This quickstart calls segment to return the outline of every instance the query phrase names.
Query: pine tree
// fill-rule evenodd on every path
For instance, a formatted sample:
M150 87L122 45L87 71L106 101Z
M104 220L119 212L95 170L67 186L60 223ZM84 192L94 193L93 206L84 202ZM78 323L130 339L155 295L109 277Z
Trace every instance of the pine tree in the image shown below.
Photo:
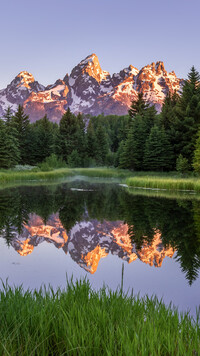
M96 131L97 150L97 157L96 157L98 164L103 165L101 164L105 164L106 155L107 155L109 151L108 142L108 138L106 134L105 128L100 124L99 124Z
M176 166L176 160L178 156L179 152L179 149L177 152L177 148L176 144L179 142L180 138L181 132L178 131L176 127L177 117L177 108L180 98L180 97L175 90L174 94L169 92L165 99L163 104L162 109L160 116L160 126L163 127L168 138L170 144L173 150L173 168L177 167Z
M7 125L9 125L11 122L13 114L12 116L12 113L11 108L9 105L4 114L4 118Z
M53 133L53 123L49 121L46 115L43 118L37 121L32 126L34 132L36 144L35 150L36 162L38 163L43 161L53 153L53 147L54 143L53 138L54 140Z
M0 121L0 167L3 168L10 168L17 164L20 160L19 145L18 141L12 128L8 127L6 123L1 120Z
M200 86L199 81L200 77L198 73L193 66L188 76L188 80L184 84L182 91L182 94L177 106L175 122L174 121L175 136L174 149L178 158L180 153L186 158L187 158L190 164L192 163L193 155L195 144L197 138L197 134L198 128L200 124Z
M77 124L75 115L71 113L70 109L68 107L68 109L61 119L60 122L59 128L61 140L62 154L63 158L67 163L68 157L72 152L75 148L76 150L75 134L77 130Z
M97 150L98 150L97 146L97 142L96 135L94 129L94 127L91 120L90 120L89 124L88 124L86 136L87 147L86 149L88 157L92 159L96 159L97 157Z
M193 164L192 164L195 171L196 172L200 173L200 129L199 129L195 147L193 160Z
M30 124L28 115L25 115L24 111L23 106L19 105L17 111L14 115L12 119L12 123L14 126L17 132L17 138L19 142L20 158L20 163L23 164L29 164L29 144L31 144L31 137L28 135L29 131L29 126Z
M132 101L131 108L130 106L129 112L129 116L132 118L134 118L136 114L143 114L143 113L149 105L145 102L144 97L142 92L140 93L138 93L138 95L136 99Z
M134 128L133 124L132 124L128 134L128 136L125 142L121 145L120 146L121 154L120 152L119 163L119 167L122 168L127 169L131 169L131 170L135 168L135 155L134 157L135 151L135 146L134 137L135 131L134 133Z
M119 160L119 166L122 168L141 170L143 169L143 162L145 143L151 129L155 122L156 118L156 111L154 106L150 107L144 104L142 109L141 114L135 114L134 118L131 123L130 127L128 131L127 139L125 141L123 149L121 152Z
M83 119L83 116L79 113L76 118L77 126L77 128L75 136L75 143L76 145L75 150L77 150L79 157L79 161L80 161L79 165L83 165L86 154L86 147L87 145L86 140L85 123Z
M70 109L68 108L67 112L65 113L61 119L59 129L59 133L61 140L61 149L62 155L65 161L67 162L69 158L73 151L77 151L80 159L81 164L83 164L84 159L86 151L85 123L81 114L78 114L77 118L75 115L71 113Z
M172 150L166 135L163 128L161 129L156 125L154 125L151 130L148 138L145 145L144 158L144 168L147 170L157 171L170 170L172 163Z

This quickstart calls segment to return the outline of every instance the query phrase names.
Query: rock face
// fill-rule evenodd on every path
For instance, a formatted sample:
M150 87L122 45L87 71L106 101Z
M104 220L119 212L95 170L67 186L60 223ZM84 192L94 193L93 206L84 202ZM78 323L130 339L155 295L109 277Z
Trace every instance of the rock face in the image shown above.
M146 66L139 70L131 65L130 66L111 76L107 71L102 70L97 56L93 54L87 57L74 67L70 75L66 74L63 80L59 79L52 85L48 85L46 88L34 80L33 76L27 72L22 72L4 89L0 91L0 114L2 115L8 105L11 105L13 110L16 110L18 104L22 104L31 121L35 121L41 118L46 114L51 121L58 122L68 107L76 114L81 111L83 114L98 115L102 113L106 115L112 114L121 115L127 114L129 108L132 100L136 97L138 92L143 92L145 98L151 104L155 104L157 110L160 111L164 99L168 92L180 91L182 86L183 80L177 78L174 72L169 73L165 70L163 62L160 61Z
M69 253L72 259L81 267L92 274L96 272L100 259L105 257L110 253L130 263L139 258L143 262L152 266L161 267L163 260L166 256L173 257L174 251L172 247L165 248L162 243L161 234L159 231L155 230L154 238L151 244L144 243L142 248L138 250L128 234L128 225L120 221L111 222L105 220L102 222L95 220L77 222L69 232L67 233L62 224L57 213L51 216L45 225L41 218L35 214L31 214L27 225L26 223L21 234L15 232L11 244L16 251L22 256L26 256L33 252L34 248L45 241L54 244L55 247L63 250L66 254Z
M6 89L4 89L0 90L0 115L4 115L3 114L9 105L12 109L14 111L16 110L18 105L24 105L25 100L32 94L30 93L35 93L41 91L42 91L46 88L44 86L35 81L33 75L27 72L28 71L23 71L18 74L12 82L8 85Z

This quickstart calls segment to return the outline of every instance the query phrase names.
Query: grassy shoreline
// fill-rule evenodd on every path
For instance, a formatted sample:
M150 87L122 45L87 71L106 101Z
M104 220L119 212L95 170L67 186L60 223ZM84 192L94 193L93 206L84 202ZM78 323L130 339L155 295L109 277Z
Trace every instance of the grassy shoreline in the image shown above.
M60 179L64 179L68 177L72 177L77 175L90 177L97 178L107 178L118 179L122 182L127 184L130 187L152 189L164 190L179 191L191 191L200 192L200 178L194 177L182 177L177 173L166 173L144 172L132 172L127 170L123 170L112 168L103 168L62 168L49 171L46 172L30 170L31 171L21 171L7 170L0 171L0 185L12 182L17 182L46 181L50 181Z
M197 355L200 348L200 326L198 316L194 319L186 313L179 314L177 309L170 306L165 306L163 302L153 298L124 295L121 290L114 292L102 288L97 292L92 290L88 282L84 280L75 283L69 282L65 291L60 290L54 291L45 287L39 291L23 291L22 287L12 289L6 285L0 292L0 355L7 355L106 355Z

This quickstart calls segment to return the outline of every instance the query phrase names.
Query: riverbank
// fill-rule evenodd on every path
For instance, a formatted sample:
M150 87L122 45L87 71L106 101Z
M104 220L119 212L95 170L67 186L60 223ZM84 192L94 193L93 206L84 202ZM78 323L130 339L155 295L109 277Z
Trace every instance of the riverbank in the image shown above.
M0 170L0 184L3 184L13 182L50 181L60 179L64 179L68 177L72 177L77 175L81 176L85 176L98 178L107 178L120 179L122 183L126 184L130 187L142 188L151 189L164 189L174 191L182 190L185 191L193 191L200 192L200 178L196 177L181 177L179 173L173 172L166 173L152 172L134 172L126 170L122 170L113 168L103 168L62 168L44 172L36 169L24 171L6 170Z
M23 291L22 287L13 289L5 285L0 294L0 355L7 355L105 355L192 355L197 355L200 348L200 328L198 318L194 319L187 314L179 315L178 311L170 306L166 307L163 302L153 298L128 297L120 291L112 292L101 288L98 292L93 291L87 281L79 281L74 284L69 282L65 291L44 288L39 291Z

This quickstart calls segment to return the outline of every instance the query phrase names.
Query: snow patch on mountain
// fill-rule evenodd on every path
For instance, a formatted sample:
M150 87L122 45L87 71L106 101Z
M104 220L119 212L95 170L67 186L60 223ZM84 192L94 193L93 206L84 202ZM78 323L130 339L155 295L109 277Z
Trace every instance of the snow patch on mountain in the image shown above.
M68 107L74 113L82 112L83 114L98 115L103 112L107 115L111 114L120 115L127 114L132 100L136 98L138 92L142 92L145 98L151 105L155 104L157 110L160 111L163 102L168 92L180 92L183 81L176 77L173 71L169 73L165 70L163 62L159 61L146 66L139 70L131 65L116 73L111 76L109 72L102 70L97 56L94 53L88 56L72 69L70 76L66 74L63 80L58 79L55 83L45 87L37 82L32 75L26 71L20 72L12 82L4 89L0 91L0 115L3 115L8 106L11 106L13 111L16 111L18 105L24 105L25 111L29 116L31 121L37 120L46 114L51 121L59 121Z

